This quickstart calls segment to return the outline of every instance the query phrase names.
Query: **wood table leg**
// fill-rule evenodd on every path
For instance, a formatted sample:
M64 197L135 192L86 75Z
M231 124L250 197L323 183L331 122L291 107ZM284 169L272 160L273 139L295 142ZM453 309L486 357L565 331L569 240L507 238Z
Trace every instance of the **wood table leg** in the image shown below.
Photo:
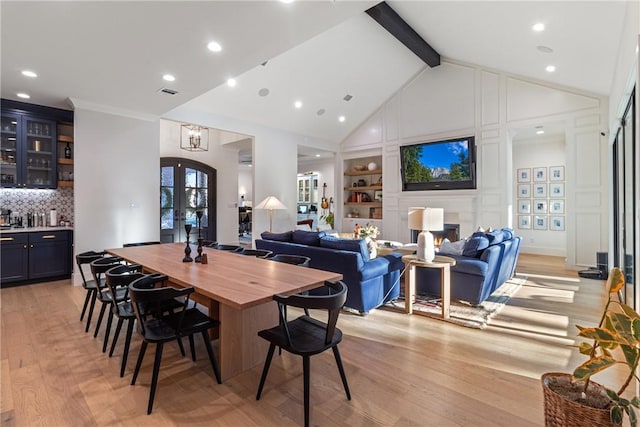
M413 310L412 306L415 293L415 268L416 268L414 264L410 264L408 268L408 277L405 278L404 286L405 300L405 313L412 314Z
M450 268L448 264L447 264L442 267L441 272L441 298L442 318L447 319L450 317Z

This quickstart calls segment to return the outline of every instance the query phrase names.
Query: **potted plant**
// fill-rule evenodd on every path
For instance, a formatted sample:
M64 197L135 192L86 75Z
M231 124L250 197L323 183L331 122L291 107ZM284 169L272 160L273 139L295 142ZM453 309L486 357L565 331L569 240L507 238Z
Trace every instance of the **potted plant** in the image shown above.
M334 226L334 213L330 211L325 215L321 216L320 219L325 222L325 223L330 225L333 230Z
M631 307L620 302L617 297L618 292L624 289L625 279L620 269L615 266L609 275L607 282L608 298L597 327L587 327L577 326L579 330L578 336L591 340L591 342L583 342L578 347L580 352L589 358L576 368L572 375L560 373L547 373L542 376L545 412L545 421L547 426L606 426L621 425L625 412L632 427L637 426L637 417L634 408L640 408L640 401L637 395L629 400L621 396L634 379L639 379L636 373L640 359L640 315ZM629 371L621 385L614 389L590 381L592 375L616 365L626 365Z

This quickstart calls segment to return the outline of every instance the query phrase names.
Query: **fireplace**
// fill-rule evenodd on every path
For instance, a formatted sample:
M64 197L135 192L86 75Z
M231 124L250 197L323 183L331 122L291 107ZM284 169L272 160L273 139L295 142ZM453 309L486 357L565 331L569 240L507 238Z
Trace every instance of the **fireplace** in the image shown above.
M444 229L440 231L431 231L434 237L434 243L436 248L440 247L442 241L446 238L452 242L460 240L460 224L444 224ZM411 230L411 243L417 243L417 237L421 230Z

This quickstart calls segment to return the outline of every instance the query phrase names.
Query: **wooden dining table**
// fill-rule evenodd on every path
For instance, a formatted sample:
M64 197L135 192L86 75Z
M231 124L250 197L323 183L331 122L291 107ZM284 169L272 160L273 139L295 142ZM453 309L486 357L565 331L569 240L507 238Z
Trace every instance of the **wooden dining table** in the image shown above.
M258 331L278 325L277 305L273 300L274 294L291 294L315 288L327 281L342 280L342 274L302 267L205 247L202 254L207 254L208 263L183 262L185 243L161 244L108 249L109 254L121 257L128 262L141 265L145 272L165 274L171 284L181 287L192 287L196 290L192 295L194 300L208 309L209 316L220 321L219 333L211 338L218 338L219 358L220 369L223 381L263 363L269 344L257 336ZM192 245L192 256L196 255L196 248Z

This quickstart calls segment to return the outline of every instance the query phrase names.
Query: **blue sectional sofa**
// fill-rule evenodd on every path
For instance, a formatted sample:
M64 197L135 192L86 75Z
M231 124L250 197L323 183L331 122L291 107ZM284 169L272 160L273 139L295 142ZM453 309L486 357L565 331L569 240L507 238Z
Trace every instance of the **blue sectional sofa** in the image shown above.
M283 233L262 233L262 239L255 240L256 248L268 250L276 254L302 255L311 258L309 267L343 274L343 280L348 287L347 298L345 306L363 314L387 302L398 298L400 286L400 274L404 267L400 254L392 254L377 258L369 259L369 252L365 239L342 239L327 235L323 232L313 232L296 230Z
M514 275L522 237L514 236L512 229L506 228L488 232L476 232L465 242L461 253L440 253L456 259L456 265L451 268L450 282L451 298L468 302L475 305L479 304L484 301L497 289ZM440 270L417 267L416 272L416 290L417 294L440 295Z

